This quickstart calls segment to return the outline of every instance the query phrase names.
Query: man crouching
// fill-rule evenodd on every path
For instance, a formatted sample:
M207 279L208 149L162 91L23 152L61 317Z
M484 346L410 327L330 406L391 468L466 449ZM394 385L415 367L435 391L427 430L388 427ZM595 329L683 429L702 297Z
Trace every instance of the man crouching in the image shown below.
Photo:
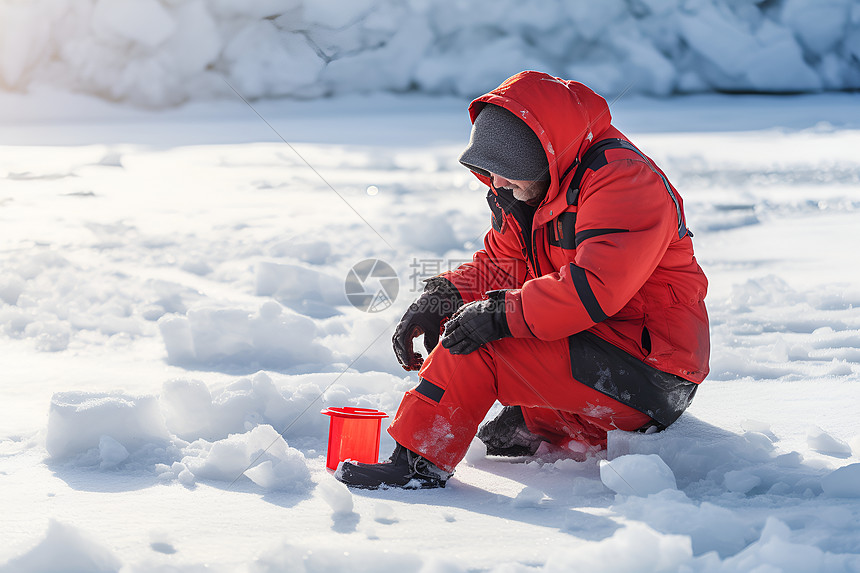
M351 487L443 487L476 435L484 441L489 455L532 455L544 440L579 455L605 448L608 430L641 431L669 427L688 406L707 373L710 343L705 298L708 283L695 258L681 198L661 170L612 125L607 101L582 84L527 70L470 103L469 111L473 125L470 142L459 158L487 187L493 225L471 262L428 280L424 291L403 316L392 338L397 359L406 370L420 370L418 386L406 393L388 431L398 445L388 462L373 464L344 462L336 475ZM496 400L505 406L498 418L477 429ZM413 339L423 334L428 356L425 362L413 349Z

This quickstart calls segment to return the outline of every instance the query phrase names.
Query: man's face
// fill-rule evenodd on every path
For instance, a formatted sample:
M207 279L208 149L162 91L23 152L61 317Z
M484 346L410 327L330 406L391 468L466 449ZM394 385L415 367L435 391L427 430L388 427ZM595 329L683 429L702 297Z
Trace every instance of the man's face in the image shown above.
M496 174L490 173L492 183L495 188L505 188L511 190L515 199L525 202L531 205L536 205L540 203L547 192L549 187L549 181L535 181L513 180L507 179Z

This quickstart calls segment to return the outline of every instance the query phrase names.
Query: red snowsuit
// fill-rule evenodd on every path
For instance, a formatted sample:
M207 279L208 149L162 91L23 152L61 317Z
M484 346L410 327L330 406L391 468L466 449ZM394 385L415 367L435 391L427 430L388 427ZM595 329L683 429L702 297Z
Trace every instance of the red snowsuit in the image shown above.
M488 194L494 224L471 262L443 275L456 287L465 303L480 299L488 290L505 289L506 316L512 337L489 343L469 355L452 355L439 344L421 368L419 387L407 393L389 430L396 441L449 471L462 459L481 421L496 400L509 405L520 404L530 430L560 444L573 440L593 446L604 446L607 429L635 430L652 422L661 427L671 424L690 402L697 386L708 373L709 341L708 321L704 301L708 283L694 256L691 238L686 229L681 198L655 164L632 147L610 149L584 173L578 186L570 185L587 149L605 139L627 140L612 124L607 102L582 84L535 72L521 72L469 105L472 122L486 103L502 106L520 117L533 130L546 150L551 180L547 194L536 210L492 188L487 177L477 176L491 188Z

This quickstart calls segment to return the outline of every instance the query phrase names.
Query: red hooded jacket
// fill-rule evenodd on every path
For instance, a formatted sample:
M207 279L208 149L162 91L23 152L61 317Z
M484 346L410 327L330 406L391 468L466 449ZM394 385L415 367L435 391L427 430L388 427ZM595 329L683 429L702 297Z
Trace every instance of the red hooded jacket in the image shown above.
M472 101L469 110L472 122L486 103L499 105L519 116L535 132L546 151L551 179L547 195L536 209L500 196L486 177L476 174L490 189L488 196L493 212L493 227L484 238L484 248L474 254L473 261L443 275L456 286L465 303L480 299L489 290L509 289L506 298L508 325L514 337L557 340L586 330L655 368L699 384L707 376L710 345L708 319L704 301L708 283L694 256L691 238L686 231L681 197L658 168L647 158L627 148L606 151L607 164L586 171L578 187L578 200L571 203L570 182L588 147L608 138L627 139L612 125L607 101L582 84L527 70L510 78L494 90Z

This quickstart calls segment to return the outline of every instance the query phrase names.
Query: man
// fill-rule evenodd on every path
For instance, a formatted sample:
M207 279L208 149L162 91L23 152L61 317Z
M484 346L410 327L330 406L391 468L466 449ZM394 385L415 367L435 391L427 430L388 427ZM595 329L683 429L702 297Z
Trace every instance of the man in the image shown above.
M688 406L698 385L708 373L709 333L704 299L708 283L694 256L680 196L657 167L612 126L607 102L582 84L531 71L519 73L471 103L469 110L473 125L470 142L460 159L487 187L493 225L472 261L427 281L425 291L407 311L394 333L394 351L405 370L420 369L418 386L406 394L388 431L398 444L389 461L377 464L344 462L335 475L352 487L443 487L466 452L482 420L497 400L505 406L498 418L484 425L478 433L490 455L533 455L544 441L580 457L606 447L607 430L657 431L673 423ZM426 362L412 349L413 339L423 333L428 356Z

